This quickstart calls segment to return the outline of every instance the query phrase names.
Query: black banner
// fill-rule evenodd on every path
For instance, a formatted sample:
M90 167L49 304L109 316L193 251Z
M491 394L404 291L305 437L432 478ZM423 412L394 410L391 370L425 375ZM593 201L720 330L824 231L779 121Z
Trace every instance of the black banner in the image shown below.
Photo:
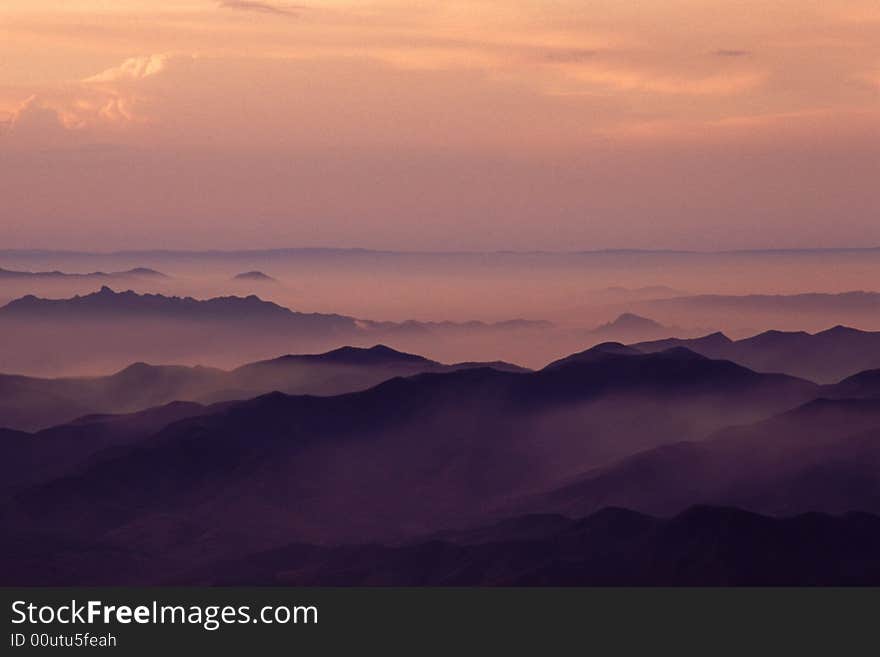
M118 655L184 654L190 651L269 654L335 654L368 653L416 655L439 650L454 654L474 654L489 646L493 655L504 651L550 654L560 652L640 653L662 649L701 654L730 649L789 654L794 649L827 650L832 653L874 651L880 589L712 589L378 588L24 588L2 590L6 633L3 654L106 648Z

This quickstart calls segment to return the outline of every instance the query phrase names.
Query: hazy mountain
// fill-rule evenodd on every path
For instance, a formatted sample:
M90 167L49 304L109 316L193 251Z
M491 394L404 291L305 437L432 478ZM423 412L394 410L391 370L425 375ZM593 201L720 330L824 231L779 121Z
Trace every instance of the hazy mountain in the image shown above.
M322 354L294 355L248 364L231 371L203 367L159 366L136 363L110 376L48 379L0 374L0 427L28 430L40 429L70 421L82 415L98 413L127 413L177 401L211 402L234 399L244 399L274 391L296 394L330 395L365 389L395 376L407 376L423 372L439 372L478 367L490 367L507 371L527 371L509 363L465 363L446 365L419 356L403 353L382 345L369 348L345 347Z
M682 346L711 358L728 359L755 370L765 372L781 372L825 383L835 382L843 378L868 369L880 368L880 332L868 332L842 326L836 327L813 334L803 332L767 331L746 339L733 341L718 333L695 339L669 339L652 342L632 344L633 348L646 352L666 350L674 346Z
M284 322L318 330L356 330L354 319L339 315L295 312L253 295L245 297L230 296L199 300L189 297L166 296L159 294L139 294L132 291L117 292L103 285L100 291L83 296L77 295L68 299L45 299L30 295L12 301L0 309L0 318L105 320L109 319L158 318L188 321L197 321Z
M239 281L264 282L275 282L275 279L261 271L255 270L240 273L234 276L232 280Z
M638 301L631 302L626 309L656 318L662 322L685 322L691 325L712 326L722 326L732 331L740 332L755 327L773 326L780 329L790 330L795 329L820 330L834 323L875 328L880 326L880 292L854 291L839 293L810 292L801 294L770 295L766 294L732 295L707 294Z
M845 379L836 384L823 386L820 393L824 397L840 399L880 398L880 368L861 372Z
M880 512L880 400L833 400L819 399L794 410L756 424L725 429L706 441L674 443L631 456L616 464L589 472L559 489L528 499L520 508L575 515L583 515L612 504L651 513L673 514L694 504L728 505L776 515L821 511L840 513L852 510Z
M0 280L37 280L50 279L54 280L77 279L105 279L128 278L168 278L166 275L156 270L144 267L138 267L127 270L107 273L99 271L87 273L68 273L56 270L52 271L19 271L0 268Z
M679 327L665 326L651 319L631 313L622 313L611 321L580 333L586 339L622 342L633 342L673 336L682 336L688 333Z
M71 423L31 434L23 432L0 429L3 459L0 468L2 483L0 490L36 483L77 472L78 468L100 453L108 458L116 454L119 449L149 437L174 422L207 412L206 407L194 403L174 402L166 405L126 415L99 415L85 416ZM214 407L216 413L220 407Z
M62 477L46 478L18 490L2 507L2 519L17 544L66 545L73 563L92 559L106 548L118 556L137 546L139 569L159 566L168 573L208 558L228 558L295 541L320 542L392 540L479 521L509 499L554 486L589 469L646 448L683 439L699 440L719 427L757 420L813 397L816 385L786 376L758 374L731 363L710 360L680 349L658 354L612 354L600 359L562 363L538 372L513 373L481 368L395 378L366 391L330 397L267 395L252 400L193 410L195 417L181 419L135 441L126 436L115 446L110 423L100 425L100 442L78 424L54 428L54 433L109 446L83 461L76 446L64 450L36 436L19 438L31 447L27 457L38 462L40 448L50 452L47 462L58 463L59 454L72 454L73 470Z
M497 322L379 322L338 314L297 312L255 296L228 296L205 299L114 291L105 285L99 292L62 299L47 299L29 295L14 300L0 308L0 371L46 376L89 374L120 368L133 361L154 362L199 362L228 369L241 362L265 359L277 353L326 351L344 344L362 346L391 341L408 350L428 349L448 360L478 360L483 350L456 347L484 343L495 360L499 360L497 343L506 338L523 341L535 338L551 324L523 319Z

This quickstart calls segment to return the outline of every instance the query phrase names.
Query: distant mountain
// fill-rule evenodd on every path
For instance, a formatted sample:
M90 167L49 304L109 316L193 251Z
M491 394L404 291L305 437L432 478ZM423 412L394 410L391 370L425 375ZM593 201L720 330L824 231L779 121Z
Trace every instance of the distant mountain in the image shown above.
M612 321L583 332L584 337L609 341L630 342L661 337L680 336L686 332L677 327L667 327L651 319L631 313L623 313Z
M815 397L816 385L787 376L757 374L732 363L708 359L682 349L656 354L619 354L595 360L566 362L537 372L515 373L479 368L395 378L365 391L329 397L266 395L248 401L194 408L192 417L179 419L141 438L114 437L115 425L106 421L93 428L77 423L50 430L70 440L67 448L28 434L15 440L28 446L27 459L54 464L51 476L29 477L0 504L0 518L10 538L0 540L3 554L25 548L42 559L44 572L60 572L73 563L83 581L97 573L118 579L166 576L192 569L194 563L233 558L293 542L320 543L394 541L482 521L507 500L555 486L579 474L635 452L682 439L699 440L724 426L753 422ZM106 445L83 460L78 445ZM71 459L63 476L60 460Z
M323 332L335 330L362 333L368 329L377 332L383 330L472 330L476 329L509 330L552 327L550 322L517 319L491 323L477 321L461 322L381 322L357 319L343 315L297 312L251 295L245 297L227 296L201 300L190 297L167 296L160 294L139 294L133 291L117 292L105 285L98 292L66 299L47 299L29 295L14 300L0 308L0 318L31 319L111 319L154 318L191 321L224 320L243 322L286 322L299 328L307 326Z
M763 294L745 295L719 295L715 294L684 296L652 300L646 303L647 306L684 310L702 308L737 310L742 311L809 312L831 314L852 311L868 311L874 313L880 312L880 292L866 291L851 291L840 293L809 293L785 295L767 295Z
M818 399L790 412L751 425L727 428L706 441L673 443L631 456L615 464L589 472L565 486L532 498L517 508L581 516L610 505L663 515L678 512L694 504L726 505L777 515L822 511L840 514L854 509L880 513L880 400L834 400Z
M429 372L442 372L484 367L508 371L529 371L508 363L464 363L446 365L415 355L403 353L382 345L369 348L345 347L321 354L294 355L248 364L231 371L203 367L159 366L136 363L110 376L48 379L0 374L0 427L28 430L36 430L70 421L83 415L99 413L128 413L176 401L193 401L205 403L235 399L245 399L274 391L296 394L331 395L365 389L394 377Z
M836 327L813 334L803 332L767 331L749 338L733 341L719 333L695 339L670 339L632 344L633 348L646 352L662 351L674 346L682 346L712 358L728 359L758 371L769 372L781 372L825 383L835 382L864 370L880 368L880 332L868 332L842 326Z
M153 269L142 267L138 267L128 270L108 273L99 271L87 273L68 273L60 271L19 271L0 268L0 280L10 279L17 280L44 279L92 279L133 278L137 277L148 278L168 278L168 276Z
M275 282L275 279L261 271L254 270L240 273L234 276L232 280L241 281L266 282Z
M45 299L28 295L12 301L0 309L0 318L87 319L104 319L116 317L125 319L151 317L179 320L200 321L206 320L253 321L279 320L288 322L311 323L318 330L339 329L355 330L354 319L338 315L307 314L295 312L271 302L264 301L255 295L244 297L230 296L199 300L189 297L166 296L159 294L139 294L132 291L116 292L106 285L97 292L83 296L77 295L69 299Z
M372 331L381 332L391 335L400 334L428 334L432 332L457 333L472 333L506 331L541 331L553 328L554 323L543 320L529 320L521 318L496 322L486 322L475 320L459 322L447 321L424 321L408 320L401 322L362 320L358 321L359 326Z
M537 338L552 325L541 321L514 320L491 323L477 322L380 322L337 314L297 312L255 296L228 296L206 299L115 291L106 285L97 292L65 299L47 299L29 295L14 300L0 308L0 370L46 376L117 369L132 361L157 362L194 361L229 367L236 362L261 359L285 351L321 352L343 345L369 345L389 341L413 350L430 350L437 354L454 352L450 340L493 339L506 336L523 340Z
M369 546L324 547L292 545L201 568L172 580L177 584L221 585L366 586L660 586L880 585L880 517L868 514L827 515L815 513L785 518L772 518L729 508L703 506L690 509L670 519L661 519L618 508L608 508L577 521L558 516L525 516L477 531L456 541L434 540L393 547Z

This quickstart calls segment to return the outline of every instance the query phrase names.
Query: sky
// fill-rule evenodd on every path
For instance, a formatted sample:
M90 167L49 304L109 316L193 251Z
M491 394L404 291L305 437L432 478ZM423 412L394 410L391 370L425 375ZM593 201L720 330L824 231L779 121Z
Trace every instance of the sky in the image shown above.
M597 0L428 2L319 0L290 4L245 0L3 0L0 10L0 244L5 248L129 249L134 248L256 248L282 246L330 246L414 250L738 249L880 245L880 7L875 0Z

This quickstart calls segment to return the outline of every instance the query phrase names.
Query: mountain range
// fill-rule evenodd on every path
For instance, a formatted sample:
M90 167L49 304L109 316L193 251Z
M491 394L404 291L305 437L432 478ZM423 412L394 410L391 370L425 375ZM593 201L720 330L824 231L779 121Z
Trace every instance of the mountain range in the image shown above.
M785 375L756 373L729 362L708 359L682 348L649 355L604 347L562 360L534 373L480 367L394 378L364 391L326 397L268 394L251 400L210 405L175 404L131 415L90 417L34 434L9 431L4 439L8 485L0 511L5 526L13 529L0 546L24 574L23 552L38 556L56 581L156 581L160 574L186 574L197 563L219 562L297 542L315 544L407 541L446 528L487 521L512 504L640 451L683 440L699 441L728 425L753 423L815 399L817 385ZM376 358L380 354L341 351L334 358Z
M29 271L11 270L0 268L0 280L31 280L50 279L54 280L75 279L99 279L136 278L168 278L168 276L154 269L143 267L137 267L128 270L108 273L99 271L84 273L69 273L56 270L52 271Z
M546 328L552 326L550 322L519 319L490 323L478 321L462 322L422 322L411 320L403 322L384 322L358 319L337 314L305 313L294 311L254 295L245 297L227 296L202 300L189 297L168 296L160 294L141 294L131 291L117 292L106 285L97 292L65 299L47 299L29 295L11 301L0 309L0 319L93 320L153 318L186 321L224 321L253 323L268 322L281 323L297 329L358 333L370 329L430 330L435 329L495 329Z
M843 326L837 326L814 334L803 331L786 331L770 330L751 337L739 340L732 340L722 333L715 333L698 338L688 339L673 338L633 344L634 348L645 353L664 350L674 347L683 347L711 358L731 360L749 368L765 372L782 372L823 383L833 383L864 370L880 368L880 332L865 331Z
M477 367L490 367L505 371L527 371L517 366L504 362L444 364L418 356L397 351L383 345L368 348L344 347L323 354L286 356L248 364L229 371L206 367L162 366L135 363L112 375L99 377L56 378L52 379L0 374L0 427L23 430L38 430L73 420L84 415L134 412L176 401L211 403L224 400L245 399L274 391L294 394L333 395L367 388L392 378L426 372L444 372Z
M381 345L270 359L231 370L135 365L107 378L52 380L6 377L0 384L12 400L3 412L29 408L37 425L39 408L91 415L34 432L1 429L0 582L40 584L288 584L292 585L863 584L880 582L880 436L880 371L866 371L826 386L790 375L759 371L686 348L604 343L531 371L502 363L443 364ZM718 335L704 337L700 345L732 343ZM88 404L117 403L116 415Z
M0 308L0 371L43 376L78 375L117 370L134 361L153 362L198 362L228 369L240 363L269 358L278 353L326 351L345 344L363 346L391 341L413 351L425 345L445 360L466 360L483 350L454 348L463 342L491 343L502 337L523 341L553 327L547 322L517 319L497 322L432 322L412 321L390 322L360 319L343 314L298 312L252 295L200 299L159 294L141 294L131 291L117 292L104 285L98 292L53 300L26 294ZM494 351L492 360L496 360L499 349Z
M617 508L608 508L578 520L552 515L520 516L474 531L449 534L442 539L395 546L351 545L332 547L291 545L194 570L178 580L201 585L344 586L721 586L863 585L880 583L880 516L858 513L833 516L815 513L783 518L766 517L727 507L693 507L667 520Z

